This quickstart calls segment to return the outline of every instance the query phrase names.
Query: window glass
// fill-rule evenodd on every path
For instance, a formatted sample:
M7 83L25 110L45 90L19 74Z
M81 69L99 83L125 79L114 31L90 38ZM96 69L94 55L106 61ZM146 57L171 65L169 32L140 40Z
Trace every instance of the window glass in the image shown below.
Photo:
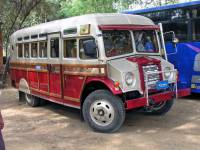
M95 44L95 40L92 38L88 38L86 39L80 39L79 42L79 57L82 59L96 59L97 57L97 48L93 48L93 52L89 55L86 54L84 48L84 43L88 41L93 41Z
M133 31L135 43L136 49L139 52L150 53L154 53L159 51L158 43L157 39L156 32L152 30L148 31L146 30L142 31L144 30L140 31Z
M200 38L200 20L195 20L194 23L193 28L194 26L193 31L193 40L198 40L199 42Z
M176 36L179 40L180 42L183 41L187 41L187 37L188 27L187 28L188 24L186 21L179 21L177 22L171 22L164 24L163 25L164 32L173 31L175 32ZM170 38L165 38L166 41L172 41L172 39Z
M47 42L45 41L41 42L39 42L39 57L42 58L47 58Z
M24 56L25 58L29 58L30 57L29 48L29 43L25 43L24 46Z
M70 40L64 40L64 58L76 58L77 56L77 43L76 39L72 39Z
M133 52L132 44L131 35L129 31L103 31L103 36L105 52L107 57L119 56L120 55L128 54Z
M38 57L38 44L36 43L31 43L31 57L36 58Z
M59 38L52 38L50 42L50 54L51 58L59 58Z
M22 44L18 44L18 57L23 57L23 45Z

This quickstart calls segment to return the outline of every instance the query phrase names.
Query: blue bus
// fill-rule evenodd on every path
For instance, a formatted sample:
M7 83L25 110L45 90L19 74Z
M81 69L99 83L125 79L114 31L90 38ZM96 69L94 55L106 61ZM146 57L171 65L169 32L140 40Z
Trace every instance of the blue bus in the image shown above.
M122 13L131 14L137 14L145 16L151 19L156 23L162 23L166 45L167 56L169 61L174 64L179 73L178 89L183 92L181 93L186 95L187 91L191 88L191 93L200 93L200 1L195 1L191 2L181 3L176 4L163 6L144 9L138 10L126 10ZM174 44L171 37L175 37L175 36L179 39L178 43ZM171 32L172 36L169 36Z

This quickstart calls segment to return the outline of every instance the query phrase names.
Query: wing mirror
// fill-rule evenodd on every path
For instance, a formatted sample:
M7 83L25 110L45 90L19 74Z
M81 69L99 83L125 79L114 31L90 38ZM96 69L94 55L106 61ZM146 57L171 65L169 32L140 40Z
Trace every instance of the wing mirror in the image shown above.
M176 44L179 42L179 39L175 37L172 39L172 41L175 45Z

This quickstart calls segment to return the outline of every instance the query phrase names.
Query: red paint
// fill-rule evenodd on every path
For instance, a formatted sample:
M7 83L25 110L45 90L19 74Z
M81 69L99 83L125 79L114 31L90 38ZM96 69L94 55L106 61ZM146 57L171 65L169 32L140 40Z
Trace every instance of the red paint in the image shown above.
M144 92L145 90L145 86L144 77L143 68L142 68L143 66L155 64L156 65L159 67L159 71L161 71L161 61L156 59L144 56L141 56L137 57L130 57L126 59L129 60L129 61L137 63L139 67L140 79L141 83L141 87ZM160 73L160 79L162 79L162 75Z
M115 89L114 82L106 77L88 77L86 81L86 84L88 84L92 82L100 82L104 84L104 85L108 87L108 88L113 94L114 95L122 94L122 91L120 89L118 90Z
M99 25L99 29L102 30L159 30L159 26L155 25Z
M74 98L80 99L83 85L85 81L85 77L84 76L70 75L64 75L64 96L66 96Z
M61 95L62 94L61 91L61 77L60 73L50 73L49 78L49 88L50 86L49 92L53 94Z
M48 92L49 84L49 76L48 72L38 72L39 87L39 90L46 92Z
M24 80L28 81L27 78L27 71L25 70L16 70L15 72L15 76L16 82L18 85L21 79L26 79Z
M191 95L191 89L189 88L185 88L187 89L179 89L178 92L178 96L179 98Z
M147 101L146 97L143 97L141 98L129 100L126 101L126 109L132 109L140 107L143 107L147 105ZM164 101L171 100L175 93L173 92L166 92L162 93L156 94L149 96L149 98L158 103L159 102Z
M29 81L27 82L29 82L29 86L32 88L38 89L38 77L37 72L33 71L28 71L28 77Z
M38 95L51 101L57 103L65 105L65 104L68 105L66 104L73 105L79 107L80 107L80 102L76 102L68 100L64 100L66 101L64 103L62 98L60 98L49 96L40 92L34 91L32 91L33 96L34 95Z

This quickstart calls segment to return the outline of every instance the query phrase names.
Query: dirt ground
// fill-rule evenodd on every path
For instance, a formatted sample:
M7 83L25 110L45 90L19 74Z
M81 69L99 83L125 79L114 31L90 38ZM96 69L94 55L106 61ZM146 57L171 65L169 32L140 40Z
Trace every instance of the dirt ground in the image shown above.
M94 133L84 122L80 120L80 114L79 110L74 109L51 103L41 107L32 108L23 103L19 103L16 98L16 91L12 89L0 91L0 107L2 110L5 122L5 128L3 131L4 138L7 150L84 150L82 149L89 150L134 150L138 149L143 150L200 150L200 95L191 96L177 101L171 111L164 116L146 116L142 114L134 112L127 112L125 123L118 133L110 134Z

